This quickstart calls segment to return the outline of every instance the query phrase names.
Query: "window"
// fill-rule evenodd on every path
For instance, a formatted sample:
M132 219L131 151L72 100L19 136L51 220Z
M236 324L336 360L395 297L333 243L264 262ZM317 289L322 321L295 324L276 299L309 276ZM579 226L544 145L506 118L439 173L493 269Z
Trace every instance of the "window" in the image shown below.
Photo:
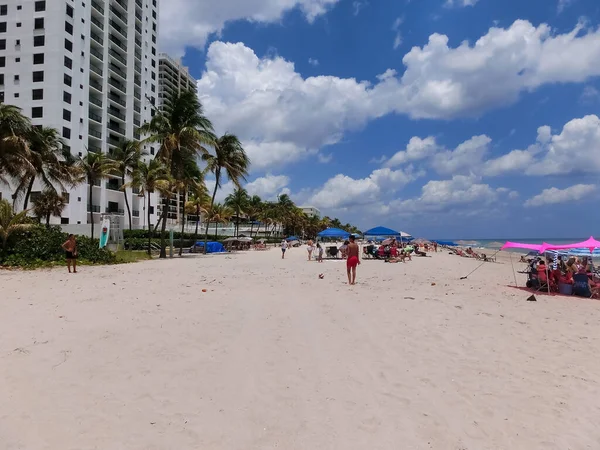
M65 91L63 93L63 101L69 104L71 104L71 94Z
M69 17L73 18L73 14L74 12L73 7L69 6L71 5L66 5L66 13Z
M20 39L16 39L15 44L16 47L20 46Z
M17 10L22 10L22 5L18 5L17 8Z
M152 47L152 55L156 55L156 48L154 47Z
M0 103L4 103L5 96L5 92L3 91L1 92L0 93Z
M0 5L0 16L4 16L7 15L7 9L8 9L7 5Z
M154 10L153 9L152 14L153 19L156 19L157 18L156 11Z
M68 86L71 86L72 84L72 77L70 75L66 74L64 74L64 84Z
M156 78L156 73L154 72L152 72L151 76L152 80L155 80Z
M152 27L154 32L156 32L156 23L153 23Z
M4 85L4 74L0 74L0 85Z
M73 45L72 42L67 39L65 39L65 49L71 52L72 52Z
M1 57L0 58L0 67L5 67L6 62L6 58L3 56Z
M156 61L154 60L153 59L151 64L154 69L156 66Z
M7 23L5 22L0 22L0 32L4 33L5 31L6 33L7 27Z
M43 89L33 89L32 92L32 99L35 100L42 100L44 96L44 93Z
M44 46L45 44L45 36L43 35L39 35L41 36L34 36L34 47ZM17 45L19 45L18 43Z
M6 39L0 39L0 50L5 50L6 48Z
M33 63L34 65L39 64L43 64L44 62L44 54L42 53L38 54L34 54L33 57Z
M65 22L65 31L70 34L73 35L73 25L67 22Z
M16 84L17 81L18 83L20 79L20 75L14 75L14 80Z
M152 85L151 87L151 91L154 92L155 92L155 85Z
M20 28L22 25L22 23L21 22L17 22L16 25L16 27Z
M149 212L150 214L154 214L154 206L149 206Z
M69 57L65 56L64 59L64 66L69 69L72 69L72 61Z
M62 225L69 224L69 217L61 217L61 223Z
M44 29L44 18L35 18L34 23L34 29Z
M71 131L69 128L63 127L62 132L62 136L66 139L70 139Z
M19 98L19 93L14 93L14 97L17 98Z
M31 111L31 117L34 118L42 118L43 116L43 107L33 107Z
M20 57L16 57L15 60L15 62L20 62Z
M63 119L70 122L71 120L71 112L69 110L63 109Z
M45 0L39 0L35 2L35 10L36 12L45 11L46 9L46 4Z
M156 37L154 34L152 37L152 41L155 45L156 43Z
M44 80L44 72L42 71L34 71L33 74L33 82L43 82Z

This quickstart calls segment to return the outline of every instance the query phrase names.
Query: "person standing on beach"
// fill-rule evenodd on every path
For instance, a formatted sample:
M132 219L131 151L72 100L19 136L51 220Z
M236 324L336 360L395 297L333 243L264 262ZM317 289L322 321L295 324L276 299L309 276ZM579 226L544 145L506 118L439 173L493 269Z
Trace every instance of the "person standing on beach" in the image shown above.
M285 255L288 245L286 240L284 238L281 243L282 259L285 259Z
M77 253L77 245L74 234L70 234L66 242L62 244L62 247L65 251L66 261L69 273L71 273L71 264L73 267L73 273L77 273L76 267Z
M309 240L307 245L308 257L308 261L311 261L312 254L314 249L313 242L312 240Z
M359 254L359 246L355 242L355 238L352 234L350 237L350 241L347 247L347 271L348 281L350 285L355 285L356 281L356 271L357 267L360 263Z

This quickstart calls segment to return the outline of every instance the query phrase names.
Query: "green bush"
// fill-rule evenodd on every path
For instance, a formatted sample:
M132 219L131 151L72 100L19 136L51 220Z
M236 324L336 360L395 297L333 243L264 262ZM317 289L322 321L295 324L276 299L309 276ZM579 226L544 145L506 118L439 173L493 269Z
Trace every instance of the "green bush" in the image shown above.
M9 238L6 255L1 262L3 265L30 268L51 265L55 263L64 262L65 253L61 246L66 240L68 235L57 226L47 228L40 225L36 225L28 229L14 234ZM78 251L78 260L84 264L111 264L116 262L115 255L107 249L99 249L99 240L79 235L77 239Z

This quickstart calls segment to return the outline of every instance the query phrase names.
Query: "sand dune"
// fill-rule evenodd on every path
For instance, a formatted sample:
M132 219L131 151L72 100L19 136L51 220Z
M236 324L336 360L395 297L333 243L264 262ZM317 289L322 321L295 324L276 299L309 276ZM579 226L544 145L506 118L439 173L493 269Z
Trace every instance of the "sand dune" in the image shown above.
M287 450L466 449L600 449L600 358L600 301L539 296L537 302L526 302L527 293L506 286L514 282L510 264L486 264L466 280L458 280L479 265L476 261L440 253L405 264L366 261L359 267L358 286L346 286L344 262L307 263L305 249L291 249L284 262L277 249L223 256L193 257L113 267L83 267L79 275L68 275L65 270L0 273L0 449L52 450L283 449Z

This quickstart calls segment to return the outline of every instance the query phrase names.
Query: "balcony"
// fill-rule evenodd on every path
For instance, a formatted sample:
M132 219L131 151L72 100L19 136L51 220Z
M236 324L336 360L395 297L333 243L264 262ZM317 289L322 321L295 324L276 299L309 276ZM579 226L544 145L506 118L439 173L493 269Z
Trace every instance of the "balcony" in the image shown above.
M100 4L94 1L92 1L92 6L99 12L103 15L104 14L104 10L100 5Z
M99 51L91 47L90 48L90 54L97 58L101 63L103 60L103 54Z
M110 38L111 42L120 48L124 51L127 52L127 48L125 44L124 44L117 38L113 35L111 33Z
M89 114L89 118L100 124L102 123L102 118L101 116L94 113L90 111L87 113Z
M141 80L139 76L137 75L134 76L134 81L135 85L141 88Z
M111 5L109 9L113 14L116 17L121 20L122 23L126 28L127 24L127 17L121 13L114 7Z
M109 53L110 55L125 66L127 65L127 60L114 50L110 48Z
M124 72L115 65L116 64L111 63L109 66L110 70L114 72L115 74L119 76L125 80L127 79L126 73ZM124 92L125 92L125 87L121 90Z
M92 39L101 45L103 45L104 42L102 37L97 34L93 32L90 32L90 35Z
M111 214L115 214L124 215L124 210L110 207L106 207L105 212Z
M132 193L136 195L138 195L140 192L140 188L138 187L132 187Z
M123 0L115 0L115 3L119 5L124 11L126 13L128 8L127 7L127 3L122 1Z
M105 183L105 186L107 190L120 191L121 189L121 185L117 182L110 181Z
M141 52L138 52L136 49L135 53L135 57L141 62Z
M109 22L110 24L113 28L115 30L120 34L126 39L127 39L127 31L118 25L115 21L111 20Z
M126 94L126 86L115 79L111 77L110 79L109 77L109 84L120 91L124 94Z
M116 124L112 123L108 123L108 128L112 131L116 132L124 136L125 136L126 132L126 130L125 129L120 127Z
M135 43L140 49L141 51L142 44L141 40L140 40L136 38L135 39Z
M92 205L88 204L87 207L87 212L96 213L100 213L101 208L100 207L99 205Z
M109 145L115 146L119 146L120 144L120 140L112 135L110 135L107 141Z
M102 101L100 98L90 95L89 100L90 103L99 107L102 108Z
M88 145L87 150L91 153L101 153L101 148L93 145ZM100 186L100 182L98 180L97 185L95 182L94 185Z
M143 5L141 0L137 0L135 1L136 5L140 8L143 8Z
M140 21L141 23L142 21L142 14L136 11L135 15L136 19Z
M141 113L141 109L140 106L134 105L134 111L138 113L138 114Z
M91 17L91 23L98 27L99 29L103 31L104 29L104 24L100 21L97 19L93 17Z
M97 81L90 79L89 82L90 86L97 90L98 92L102 93L103 88L101 83L100 83ZM99 104L101 105L96 105L101 107L103 105Z
M101 139L102 135L100 131L92 130L94 129L89 129L88 134L93 137L96 138Z
M103 76L103 73L102 68L92 63L90 63L90 70L95 73L101 77Z
M138 217L140 216L140 212L137 210L132 210L132 216L134 217Z
M123 121L126 121L126 116L119 112L120 111L115 108L111 107L108 109L108 113L112 116L117 118Z
M126 107L126 102L117 95L111 92L108 97L109 97L110 100L124 107Z
M135 123L133 124L137 127L140 127L141 124L139 119L135 119L135 117L133 121Z
M141 135L138 131L134 131L133 135L134 137L134 139L139 140L141 139Z
M142 33L142 31L141 27L139 27L136 23L135 27L135 31L141 35Z

